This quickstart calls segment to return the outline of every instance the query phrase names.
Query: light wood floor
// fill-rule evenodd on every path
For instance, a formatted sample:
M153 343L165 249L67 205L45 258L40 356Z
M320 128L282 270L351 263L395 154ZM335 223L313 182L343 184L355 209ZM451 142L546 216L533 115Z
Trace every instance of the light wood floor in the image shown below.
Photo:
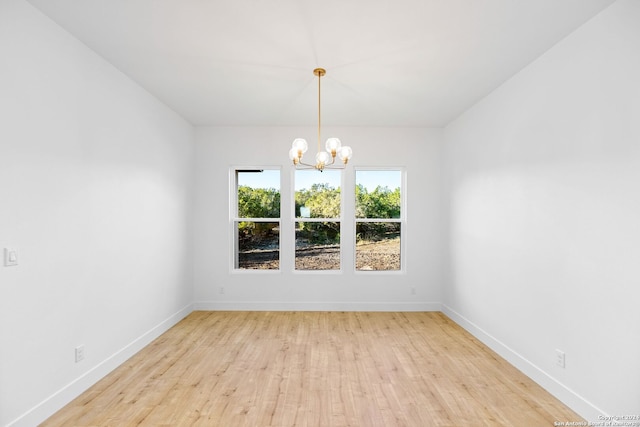
M581 418L441 313L265 312L194 312L45 422L43 426L248 426L544 426L552 426L554 421L577 421Z

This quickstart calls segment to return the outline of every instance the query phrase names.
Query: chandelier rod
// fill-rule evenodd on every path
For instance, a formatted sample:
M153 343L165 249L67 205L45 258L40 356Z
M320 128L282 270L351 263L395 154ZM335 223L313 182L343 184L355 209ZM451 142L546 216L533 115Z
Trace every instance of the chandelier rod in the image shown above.
M318 129L317 148L317 152L321 152L321 77L326 74L326 70L322 68L316 68L313 72L318 78Z

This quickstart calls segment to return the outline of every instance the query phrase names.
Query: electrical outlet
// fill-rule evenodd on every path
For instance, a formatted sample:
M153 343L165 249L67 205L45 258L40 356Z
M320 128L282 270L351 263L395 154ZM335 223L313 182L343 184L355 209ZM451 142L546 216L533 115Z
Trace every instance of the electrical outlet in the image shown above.
M563 351L556 349L556 362L557 366L562 367L560 368L565 368L565 354Z
M223 287L219 287L219 294L225 294L225 288Z
M416 295L416 287L412 287L411 289L411 293L412 295Z
M85 359L85 349L84 345L81 345L75 348L75 362L78 363Z
M16 249L12 248L5 248L4 251L4 265L7 266L14 266L18 265L18 253Z

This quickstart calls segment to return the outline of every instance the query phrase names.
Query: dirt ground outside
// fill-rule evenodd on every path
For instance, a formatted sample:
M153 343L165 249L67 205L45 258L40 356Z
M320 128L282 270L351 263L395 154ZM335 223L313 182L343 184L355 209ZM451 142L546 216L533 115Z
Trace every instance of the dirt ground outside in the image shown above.
M365 242L359 243L356 247L356 270L388 271L391 270L400 270L401 267L400 238L396 238L373 242Z
M400 270L400 239L396 238L375 242L361 242L356 247L356 269L364 271L379 271ZM328 270L340 268L340 249L338 245L311 245L296 248L296 270ZM278 269L279 259L279 251L272 249L254 249L239 252L239 269Z

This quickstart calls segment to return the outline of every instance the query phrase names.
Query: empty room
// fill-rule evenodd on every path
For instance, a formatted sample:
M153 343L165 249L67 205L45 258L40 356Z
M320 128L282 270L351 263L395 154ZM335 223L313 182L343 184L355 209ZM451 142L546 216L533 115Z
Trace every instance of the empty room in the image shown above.
M501 426L640 426L640 0L286 0L267 2L252 0L0 0L0 426Z

